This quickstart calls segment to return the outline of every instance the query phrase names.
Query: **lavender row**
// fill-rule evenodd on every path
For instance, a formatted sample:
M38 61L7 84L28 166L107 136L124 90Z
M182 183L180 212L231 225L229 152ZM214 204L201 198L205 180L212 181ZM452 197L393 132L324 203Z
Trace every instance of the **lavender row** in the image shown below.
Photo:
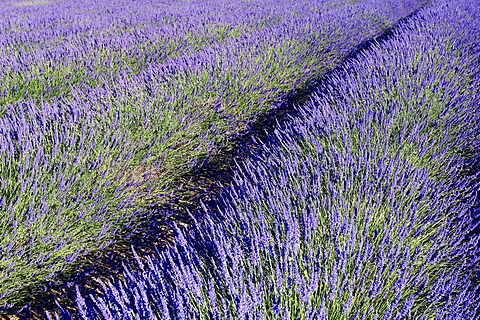
M283 45L288 46L293 59L303 64L301 52L306 53L301 46L296 53L294 47L303 45L309 52L321 46L322 53L329 52L334 58L349 51L352 46L380 32L418 6L418 1L408 1L400 11L394 1L381 6L376 1L362 1L356 4L332 6L330 1L313 1L303 4L287 0L279 2L265 0L260 2L240 1L228 4L217 1L140 1L133 4L129 1L118 1L111 4L87 1L48 1L32 6L3 6L1 14L6 17L0 25L1 34L0 63L3 67L1 76L2 90L1 104L13 102L23 98L46 99L69 94L70 87L85 83L91 87L118 75L119 71L131 70L138 72L151 65L173 66L181 70L183 64L174 58L191 59L205 48L240 46L244 55L259 56L267 47L281 50ZM303 72L313 72L305 65Z
M187 1L118 1L113 4L89 1L2 2L0 29L0 156L0 231L2 236L0 240L0 311L15 304L23 289L52 278L63 270L73 270L78 257L102 248L135 229L135 224L153 202L161 201L163 195L176 189L175 179L205 161L233 136L303 82L324 72L362 41L378 34L398 20L419 7L422 1L403 1L400 10L397 0L388 3L371 0L354 3L311 1L302 4L286 1L240 1L225 6L223 2Z
M399 27L392 39L369 50L332 77L310 102L300 108L302 116L277 129L249 160L239 165L233 186L225 190L218 216L211 216L205 208L205 220L197 221L194 228L178 231L176 246L144 260L137 257L140 273L125 267L124 281L114 280L104 284L104 294L85 297L78 291L78 306L83 319L438 319L474 319L480 315L479 250L480 235L471 232L478 223L477 177L464 174L480 154L479 129L479 70L480 7L471 0L445 1L439 0Z

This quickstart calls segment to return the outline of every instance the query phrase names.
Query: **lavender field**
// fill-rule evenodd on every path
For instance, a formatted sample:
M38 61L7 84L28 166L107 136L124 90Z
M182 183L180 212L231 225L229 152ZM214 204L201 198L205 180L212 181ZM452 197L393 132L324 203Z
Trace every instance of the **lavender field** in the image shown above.
M85 297L77 291L77 301L83 319L442 319L478 319L480 315L478 172L467 174L478 162L480 143L479 67L480 7L473 1L440 1L433 3L397 28L393 37L363 53L330 76L306 105L298 106L301 115L275 131L248 160L238 165L234 186L225 189L219 217L208 216L189 230L178 230L177 244L173 249L160 252L145 263L138 259L141 273L125 269L125 281L106 282L103 295Z
M103 292L88 295L76 288L76 312L44 311L47 319L480 319L479 173L480 135L480 6L474 0L415 0L361 1L318 0L166 1L10 1L0 3L0 315L28 303L25 292L59 275L74 274L79 257L104 249L133 232L152 208L177 190L178 178L214 159L222 148L246 133L258 118L322 79L307 103L296 106L299 115L273 129L262 141L253 137L258 146L245 161L238 162L232 185L223 188L216 211L206 208L192 213L193 225L177 229L173 247L147 257L137 257L137 266L125 265L124 274L103 283ZM394 26L390 36L345 61L364 42L383 35Z

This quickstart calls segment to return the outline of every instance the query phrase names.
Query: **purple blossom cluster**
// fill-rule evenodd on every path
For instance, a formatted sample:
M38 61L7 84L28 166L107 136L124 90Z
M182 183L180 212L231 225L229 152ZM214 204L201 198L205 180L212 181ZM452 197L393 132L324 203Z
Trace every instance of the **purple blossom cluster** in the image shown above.
M84 319L477 319L480 315L480 270L478 173L466 174L479 159L480 81L480 8L474 0L437 0L397 28L390 39L366 51L329 77L307 104L299 107L301 115L275 130L244 163L238 164L233 186L225 189L216 215L204 207L204 218L188 229L178 229L175 246L145 260L137 257L140 272L125 266L124 279L104 283L104 294L86 297L77 291L79 312Z
M126 1L5 0L0 6L0 171L0 311L13 306L18 292L26 286L34 286L68 268L72 269L78 257L107 246L133 228L150 204L176 188L175 179L203 162L254 119L297 88L335 65L360 43L380 34L394 23L419 8L425 2L416 0L314 1L273 0L250 1Z

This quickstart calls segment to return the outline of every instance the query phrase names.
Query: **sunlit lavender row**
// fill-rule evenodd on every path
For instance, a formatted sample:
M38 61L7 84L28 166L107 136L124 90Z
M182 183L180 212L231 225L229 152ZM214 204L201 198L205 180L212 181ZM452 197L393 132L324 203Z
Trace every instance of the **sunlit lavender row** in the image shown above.
M104 285L104 295L84 296L78 291L77 302L83 319L477 319L480 315L480 235L474 231L480 216L478 201L478 176L468 173L480 154L479 128L480 118L480 50L480 7L472 0L438 1L433 3L398 28L391 39L369 50L334 74L306 105L300 107L301 116L275 131L245 163L238 164L233 187L224 190L219 216L205 210L205 220L198 220L195 228L178 230L176 246L144 261L138 257L140 272L126 268L124 281L113 280Z
M312 0L301 2L288 0L276 1L241 1L229 2L217 0L209 1L117 1L113 2L95 1L46 1L41 5L31 5L26 1L3 1L2 8L0 60L2 67L1 82L1 105L24 99L45 100L59 96L69 96L76 86L94 87L113 81L112 77L124 77L123 72L155 77L146 84L161 82L171 78L181 80L188 76L207 77L210 86L204 89L191 87L215 100L218 89L233 91L217 81L232 82L247 92L259 86L271 98L276 90L286 91L294 83L299 83L322 70L317 67L332 64L365 39L379 34L399 19L417 9L422 1L340 1ZM176 97L171 84L165 88L166 99ZM260 83L258 79L266 80L266 75L270 77L268 83ZM293 76L289 71L293 66L298 74ZM213 79L213 75L222 75L221 79Z
M104 247L135 229L135 225L151 204L162 201L162 196L176 189L176 179L204 162L231 138L246 128L259 115L335 65L361 42L381 34L398 20L421 7L424 1L417 0L313 1L199 1L131 1L7 0L0 3L0 172L0 311L17 304L24 288L37 285L63 271L74 270L73 263L81 256Z

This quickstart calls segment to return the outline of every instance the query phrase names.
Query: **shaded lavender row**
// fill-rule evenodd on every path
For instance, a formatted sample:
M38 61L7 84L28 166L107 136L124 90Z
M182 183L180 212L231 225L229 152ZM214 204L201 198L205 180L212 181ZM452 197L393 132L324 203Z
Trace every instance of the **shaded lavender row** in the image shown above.
M276 131L247 162L239 165L233 187L225 191L219 216L212 217L206 212L205 220L197 221L195 228L178 231L176 246L144 261L137 259L142 272L135 272L126 267L125 280L105 284L103 295L84 297L78 292L78 306L84 319L411 319L474 319L480 315L480 259L479 234L470 234L478 222L478 176L464 174L480 154L479 131L480 115L479 66L480 9L476 2L468 0L448 1L439 0L400 27L389 41L366 52L357 60L349 62L342 72L335 73L311 102L300 109L302 116Z
M50 279L66 268L72 270L78 257L106 246L132 230L149 205L176 188L173 180L204 161L263 112L285 97L298 85L330 68L361 42L376 35L420 6L423 1L383 1L373 0L354 2L311 1L300 4L295 1L240 1L226 5L221 1L119 1L108 3L89 1L3 1L0 11L0 65L0 253L0 311L12 305L23 288Z

